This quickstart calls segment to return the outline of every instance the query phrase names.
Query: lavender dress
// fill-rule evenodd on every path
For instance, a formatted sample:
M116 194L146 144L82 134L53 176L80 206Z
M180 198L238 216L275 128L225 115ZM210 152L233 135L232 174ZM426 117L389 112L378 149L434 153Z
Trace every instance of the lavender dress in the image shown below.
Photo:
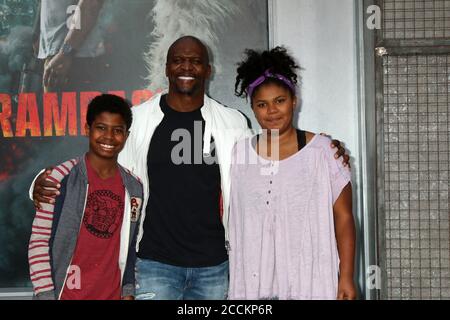
M251 144L251 139L246 139L237 143L233 152L232 178L229 226L230 238L230 278L229 299L336 299L338 283L339 260L334 229L333 205L343 189L351 180L350 170L342 166L342 161L334 159L335 150L330 147L331 140L317 134L303 149L286 159L279 161L268 161L258 155Z

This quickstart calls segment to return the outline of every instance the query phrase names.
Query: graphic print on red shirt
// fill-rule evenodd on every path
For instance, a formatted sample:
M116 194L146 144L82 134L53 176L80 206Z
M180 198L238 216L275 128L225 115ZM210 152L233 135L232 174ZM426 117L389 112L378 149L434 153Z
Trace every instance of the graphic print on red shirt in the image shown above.
M97 237L106 239L111 238L120 226L121 220L117 219L123 212L123 206L124 208L123 199L110 190L95 190L88 195L83 222L88 231L93 235Z
M121 273L118 263L120 248L120 234L123 218L125 190L119 170L118 169L114 177L102 180L93 169L86 157L89 186L85 210L79 233L70 271L60 300L119 300L121 296Z

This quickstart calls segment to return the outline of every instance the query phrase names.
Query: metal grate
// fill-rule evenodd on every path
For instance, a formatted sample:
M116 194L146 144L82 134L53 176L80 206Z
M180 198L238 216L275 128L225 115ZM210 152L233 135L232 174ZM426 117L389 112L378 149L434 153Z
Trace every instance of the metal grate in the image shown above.
M450 38L450 0L385 0L383 3L383 39L433 39Z
M384 151L385 245L385 257L387 277L387 299L450 299L450 248L449 207L450 185L450 55L411 55L409 56L387 56L383 58L384 80L384 125Z

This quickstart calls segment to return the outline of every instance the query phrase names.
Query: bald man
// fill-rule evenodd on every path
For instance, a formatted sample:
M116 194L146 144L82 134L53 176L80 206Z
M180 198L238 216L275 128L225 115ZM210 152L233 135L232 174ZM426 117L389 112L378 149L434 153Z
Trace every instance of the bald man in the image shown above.
M230 190L230 172L232 149L236 141L250 133L244 116L236 110L224 106L205 95L206 84L211 74L211 69L207 48L198 38L186 36L175 41L168 49L165 74L169 82L169 91L157 95L143 104L133 108L133 124L125 147L119 156L119 163L130 170L141 179L144 187L143 213L137 241L136 282L136 298L144 300L219 300L227 298L228 286L228 213ZM56 192L44 188L57 188L56 184L46 181L46 172L36 180L33 196L34 202L51 202ZM340 148L338 154L342 156L344 149Z

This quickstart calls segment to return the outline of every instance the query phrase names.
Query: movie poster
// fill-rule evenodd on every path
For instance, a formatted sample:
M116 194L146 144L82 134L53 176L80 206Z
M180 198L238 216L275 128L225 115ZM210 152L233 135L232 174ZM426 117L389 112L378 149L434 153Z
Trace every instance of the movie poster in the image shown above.
M142 103L160 90L166 88L165 70L165 59L168 46L180 36L189 34L199 37L208 45L212 56L213 75L209 85L209 95L228 106L239 109L255 123L247 102L234 96L234 84L236 64L241 58L245 48L263 49L268 47L268 15L267 0L105 0L95 16L95 20L80 49L65 78L45 87L43 79L44 64L49 63L61 46L60 39L64 38L68 27L76 29L80 16L76 0L0 0L0 288L30 287L27 257L27 248L34 214L33 205L28 196L28 189L33 178L39 170L79 155L87 150L87 140L84 134L84 127L87 104L96 95L102 92L114 93L125 97L135 105Z

